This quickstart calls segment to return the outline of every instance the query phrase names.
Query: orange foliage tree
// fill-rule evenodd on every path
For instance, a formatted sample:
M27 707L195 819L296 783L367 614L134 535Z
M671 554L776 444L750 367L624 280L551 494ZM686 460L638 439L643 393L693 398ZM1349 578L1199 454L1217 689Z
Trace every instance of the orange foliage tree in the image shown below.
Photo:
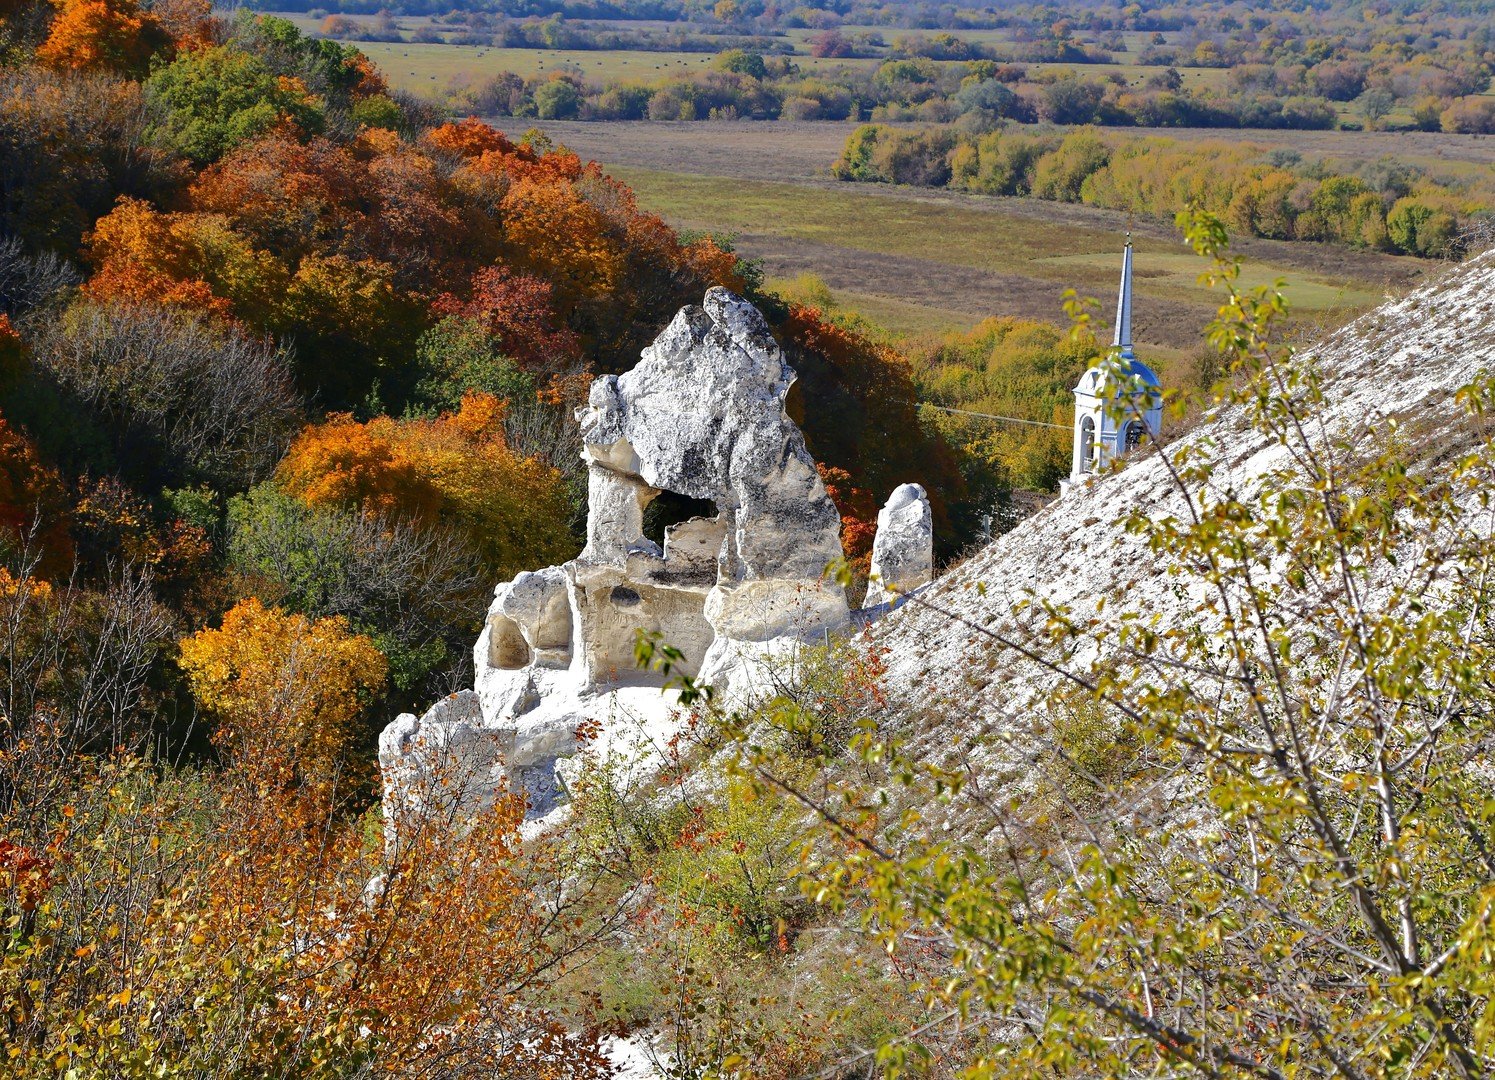
M335 414L320 424L308 426L296 440L277 471L277 481L310 505L355 505L374 513L405 518L424 524L432 524L442 503L442 495L424 474L406 446L390 437L390 429L401 425L394 421L359 423L349 414Z
M113 211L99 220L87 238L87 253L96 270L84 288L92 297L180 306L219 315L233 314L262 325L274 322L274 313L288 285L285 269L273 256L256 249L230 227L226 219L218 215L161 213L142 200L123 197Z
M173 47L179 51L210 46L214 40L214 30L211 0L154 0L151 9L151 15L169 38Z
M465 531L494 577L508 577L524 569L563 561L575 552L567 527L569 511L562 473L538 459L520 456L510 448L503 434L505 403L489 394L469 393L458 411L430 419L400 420L380 416L363 424L344 414L305 429L290 448L277 473L277 482L310 505L349 505L426 524L446 523Z
M570 187L524 176L511 183L502 205L507 255L517 265L531 269L560 284L560 288L574 297L599 297L618 287L626 260L612 238L605 215Z
M473 116L459 122L451 122L432 129L424 135L426 143L437 149L463 158L477 158L488 152L507 154L526 154L533 158L533 153L527 148L520 148L495 128Z
M179 519L163 524L156 521L147 500L111 476L86 481L70 516L81 562L95 566L124 565L150 573L158 588L187 586L202 575L212 556L212 543L202 528Z
M362 229L364 212L358 200L365 172L350 150L321 137L302 142L281 131L236 146L226 156L197 175L188 193L193 209L232 218L235 228L261 248L275 251L290 262L312 251L326 251L344 237Z
M135 75L144 73L153 54L167 42L167 36L151 14L142 10L134 0L53 0L59 10L46 39L37 50L37 59L51 68L82 71L115 71Z

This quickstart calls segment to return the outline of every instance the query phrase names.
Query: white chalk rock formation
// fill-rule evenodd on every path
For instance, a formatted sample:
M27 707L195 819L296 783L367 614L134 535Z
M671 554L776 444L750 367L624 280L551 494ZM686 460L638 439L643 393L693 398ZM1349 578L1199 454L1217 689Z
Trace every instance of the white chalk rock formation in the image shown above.
M381 763L392 817L421 802L401 789L447 767L492 789L504 781L529 793L533 813L544 814L559 798L556 765L576 752L578 728L597 729L603 746L630 733L639 742L665 743L675 728L671 697L660 693L662 675L636 667L635 646L641 631L681 651L677 672L697 677L742 700L765 687L763 663L848 622L849 612L842 587L823 578L826 565L841 555L839 516L784 402L795 376L757 309L725 289L713 288L700 306L683 308L627 374L596 379L586 408L578 411L589 477L587 546L571 563L524 574L498 586L475 650L475 691L448 699L419 719L407 713L381 737ZM672 511L658 542L646 535L650 506L656 502ZM455 797L481 802L480 796L463 786Z
M600 378L592 386L589 407L580 414L591 496L587 548L576 562L587 566L588 585L616 588L619 573L640 597L598 616L597 604L582 605L583 618L597 619L596 634L583 627L582 640L602 644L621 631L630 661L636 629L659 629L686 657L686 669L718 683L743 680L741 660L764 643L784 638L799 639L845 622L849 614L841 587L820 581L827 564L841 555L838 512L825 490L800 433L783 408L794 375L758 310L723 288L708 291L703 307L683 309L628 374ZM714 504L717 514L677 524L666 536L663 550L641 534L643 512L651 500L663 490Z
M897 487L879 513L870 566L871 574L865 604L867 608L885 604L897 605L903 597L931 581L933 574L933 529L931 508L925 489L920 484L908 483Z
M505 778L503 734L485 726L477 694L464 690L440 700L420 718L405 713L384 729L379 738L378 754L383 780L383 819L396 825L407 817L429 811L472 815L490 807ZM396 829L387 830L386 841L393 843Z

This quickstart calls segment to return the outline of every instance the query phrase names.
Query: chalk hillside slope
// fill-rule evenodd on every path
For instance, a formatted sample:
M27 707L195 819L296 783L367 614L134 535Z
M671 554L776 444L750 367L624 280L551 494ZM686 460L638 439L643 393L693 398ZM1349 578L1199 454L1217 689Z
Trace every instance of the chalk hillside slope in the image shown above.
M1056 677L1043 666L994 645L981 629L1020 637L1035 632L1044 622L1034 598L1067 606L1077 617L1114 619L1128 611L1158 616L1161 623L1196 617L1198 599L1122 522L1135 507L1156 520L1183 514L1184 504L1155 452L1128 462L1120 470L1080 485L994 542L873 627L876 639L886 648L887 684L915 718L910 734L933 748L956 749L961 742L997 733L996 743L1021 748L1021 732ZM1482 437L1476 421L1467 417L1455 394L1482 372L1495 373L1495 252L1488 252L1442 274L1400 300L1389 301L1300 353L1313 358L1322 376L1326 405L1315 419L1321 432L1346 434L1367 451L1385 446L1395 420L1398 438L1422 467L1435 468ZM1216 465L1214 484L1249 496L1260 489L1263 475L1285 464L1285 451L1249 425L1241 409L1224 405L1163 451L1171 456L1186 444L1204 448Z

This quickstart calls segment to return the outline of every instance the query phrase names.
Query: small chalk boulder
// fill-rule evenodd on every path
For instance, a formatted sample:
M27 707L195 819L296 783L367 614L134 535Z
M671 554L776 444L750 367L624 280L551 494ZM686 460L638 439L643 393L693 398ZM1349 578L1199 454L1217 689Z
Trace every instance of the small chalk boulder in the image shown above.
M871 576L865 606L869 608L888 603L897 604L901 598L930 582L933 571L933 528L931 508L927 494L921 484L909 483L896 488L879 514L871 561Z

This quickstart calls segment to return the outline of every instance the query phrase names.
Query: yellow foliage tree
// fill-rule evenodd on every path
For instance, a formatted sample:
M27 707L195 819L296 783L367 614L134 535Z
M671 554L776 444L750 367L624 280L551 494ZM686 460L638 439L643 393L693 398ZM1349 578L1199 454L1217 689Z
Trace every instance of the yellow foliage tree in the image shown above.
M588 296L601 296L612 291L619 285L625 261L616 244L610 242L610 224L605 215L567 184L550 183L523 176L512 183L501 205L508 250L517 265L537 271L541 276L570 286L568 291Z
M371 259L355 260L343 255L314 255L302 259L289 285L284 306L285 320L314 334L327 337L339 334L370 350L377 351L381 345L403 333L397 326L412 317L405 300L393 283L394 269L386 263Z
M458 411L432 419L398 420L382 416L363 424L344 414L304 429L283 460L276 476L282 486L311 505L353 505L429 525L443 522L466 531L492 573L505 578L523 569L562 561L575 553L567 526L569 511L562 474L543 461L515 453L502 434L506 403L489 394L469 393Z
M217 214L161 213L144 201L126 197L107 215L100 219L87 239L87 255L97 270L84 289L96 298L172 304L223 315L231 314L261 324L270 321L287 288L287 272L273 256L257 249L229 226L227 218Z
M351 632L342 617L315 620L266 607L253 597L240 602L225 615L220 628L203 630L181 642L180 662L196 699L219 723L214 740L230 763L264 787L283 787L290 781L326 796L350 767L357 736L357 720L368 697L384 688L387 661L369 638Z

